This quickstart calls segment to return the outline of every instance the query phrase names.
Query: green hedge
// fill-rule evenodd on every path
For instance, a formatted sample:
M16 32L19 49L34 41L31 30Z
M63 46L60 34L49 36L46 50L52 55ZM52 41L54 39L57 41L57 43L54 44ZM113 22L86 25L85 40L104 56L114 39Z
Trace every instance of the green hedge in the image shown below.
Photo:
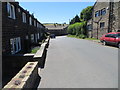
M68 34L79 36L81 38L85 38L87 36L86 25L86 21L82 22L69 25L67 29Z

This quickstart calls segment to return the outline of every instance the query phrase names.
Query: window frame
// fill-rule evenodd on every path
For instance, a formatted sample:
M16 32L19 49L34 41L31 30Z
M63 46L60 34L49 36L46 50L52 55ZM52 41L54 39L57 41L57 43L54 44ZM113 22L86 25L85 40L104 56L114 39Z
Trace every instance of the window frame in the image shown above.
M7 3L7 10L8 16L9 18L16 19L15 8L16 7L8 2Z
M38 32L37 37L38 35L38 39L40 39L40 34Z
M105 27L105 22L100 22L100 27L101 29ZM104 25L104 26L103 27L103 25Z
M22 12L22 19L23 23L26 23L27 21L26 17L26 13L24 12Z
M11 14L12 16L11 11L11 5L8 1L7 3L7 9L8 17L11 18L12 17Z
M34 20L34 25L36 28L36 20Z
M101 15L105 15L106 13L106 9L104 7L101 11Z
M99 11L96 11L95 13L95 17L98 17L99 15Z
M11 50L11 54L14 54L20 51L21 51L21 42L20 37L16 37L18 38L11 38L10 40Z
M32 25L32 17L30 15L29 20L29 24Z
M34 34L31 34L31 41L33 44L35 40L34 39Z
M15 9L14 5L11 5L11 6L12 18L15 19L16 19L15 14Z

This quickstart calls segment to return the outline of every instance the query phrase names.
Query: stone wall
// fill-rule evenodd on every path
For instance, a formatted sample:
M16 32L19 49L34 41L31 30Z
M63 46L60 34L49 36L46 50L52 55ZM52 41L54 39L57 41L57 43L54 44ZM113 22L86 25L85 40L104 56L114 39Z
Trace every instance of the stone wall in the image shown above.
M45 41L41 46L39 50L38 49L37 53L33 54L20 54L12 55L4 56L3 59L4 59L3 64L3 68L2 73L3 71L2 75L3 73L2 77L3 75L3 86L7 84L10 80L12 78L17 74L15 73L18 73L24 66L25 64L26 66L27 62L38 62L37 68L37 70L39 66L41 69L44 68L47 51L48 46L49 47L50 36L48 36L48 37ZM34 75L33 77L30 78L34 80Z
M93 36L92 29L93 31L93 20L91 18L87 23L88 36L90 38L94 37ZM89 28L89 24L91 27L92 28Z
M115 32L119 30L120 30L120 2L114 2L113 11L113 23L112 21L113 26L112 27L112 31Z
M9 79L13 77L14 75L15 77L16 72L17 74L19 70L20 72L20 70L27 62L32 61L33 61L33 58L34 54L29 54L31 55L27 54L18 54L16 55L2 56L3 61L2 62L2 74L3 82L2 80L3 84L3 87L9 80Z
M89 37L98 38L96 37L100 38L103 34L105 34L109 32L118 32L116 31L120 30L120 2L99 2L99 0L94 4L93 11L92 20L91 18L92 22L92 28L93 27L92 31L88 31L88 33ZM106 9L106 13L105 15L101 15L97 17L95 17L95 12L103 9L104 8ZM101 22L105 22L105 26L102 28L100 28L100 24ZM87 21L89 22L86 24L91 24L91 22ZM97 33L98 31L98 35Z
M93 13L93 37L96 38L97 38L97 29L98 31L98 36L99 34L98 38L102 36L104 34L108 32L108 28L109 22L108 24L109 20L109 9L108 11L109 6L109 2L96 2L95 6L94 4ZM96 11L104 9L105 7L106 11L106 14L101 16L95 17L95 13ZM101 22L105 22L105 24L104 28L100 28L100 24ZM98 24L96 23L94 22L98 22Z
M40 33L44 33L44 29L46 28L39 28L37 27L37 23L36 24L36 26L34 26L34 20L36 20L36 23L37 21L38 23L37 19L36 18L35 19L33 15L29 14L29 12L25 10L21 7L20 7L18 3L14 2L11 2L12 6L13 4L15 8L15 13L16 19L13 19L8 17L7 8L7 4L6 2L2 2L2 20L3 18L2 23L2 53L5 54L11 54L11 49L10 40L11 38L15 38L20 37L21 39L21 51L17 53L25 53L29 51L30 51L32 43L31 40L31 34L35 34L34 35L39 33L39 35L40 39L39 38L37 44L40 40L41 41L42 37L41 35L43 35ZM26 23L23 23L22 18L22 14L23 12L26 13ZM32 25L29 24L29 19L30 15L32 18ZM17 10L20 9L20 12ZM25 37L28 36L28 39Z
M36 85L34 84L37 84L36 80L37 82L37 79L41 79L40 78L38 74L38 62L28 62L19 72L18 74L17 72L17 75L11 79L11 81L2 89L4 90L8 88L13 89L13 88L16 89L31 89L32 90L34 88L38 88L34 86Z

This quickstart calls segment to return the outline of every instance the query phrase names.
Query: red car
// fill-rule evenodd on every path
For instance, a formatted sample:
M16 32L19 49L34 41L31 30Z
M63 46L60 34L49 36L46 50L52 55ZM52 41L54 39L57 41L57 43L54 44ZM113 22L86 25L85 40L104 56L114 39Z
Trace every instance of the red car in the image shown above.
M104 45L109 44L110 45L114 45L118 47L119 49L120 47L120 32L110 32L112 33L108 33L104 35L100 38L100 40L103 44Z

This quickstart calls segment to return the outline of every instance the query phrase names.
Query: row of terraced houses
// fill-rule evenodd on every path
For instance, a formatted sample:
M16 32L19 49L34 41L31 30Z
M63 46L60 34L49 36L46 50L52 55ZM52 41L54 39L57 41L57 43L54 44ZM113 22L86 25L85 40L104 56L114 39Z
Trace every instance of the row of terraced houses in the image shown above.
M28 61L32 61L33 60L33 56L26 56L24 55L28 53L31 54L31 50L36 47L40 47L41 42L45 39L46 27L37 20L34 16L35 15L28 13L30 12L22 8L19 4L19 2L2 2L2 78L3 86L13 77L14 77Z
M20 6L18 2L2 2L2 54L4 55L21 53L25 53L30 52L30 51L34 45L38 44L43 39L45 30L46 30L45 26L38 21L34 16L34 15L29 13L29 11L25 10Z
M104 2L100 2L100 0L97 0L93 7L92 18L93 19L90 19L87 23L88 31L88 35L91 39L91 37L96 38L100 38L103 34L111 32L115 32L120 31L120 0L116 2L112 1L111 3L110 1Z

